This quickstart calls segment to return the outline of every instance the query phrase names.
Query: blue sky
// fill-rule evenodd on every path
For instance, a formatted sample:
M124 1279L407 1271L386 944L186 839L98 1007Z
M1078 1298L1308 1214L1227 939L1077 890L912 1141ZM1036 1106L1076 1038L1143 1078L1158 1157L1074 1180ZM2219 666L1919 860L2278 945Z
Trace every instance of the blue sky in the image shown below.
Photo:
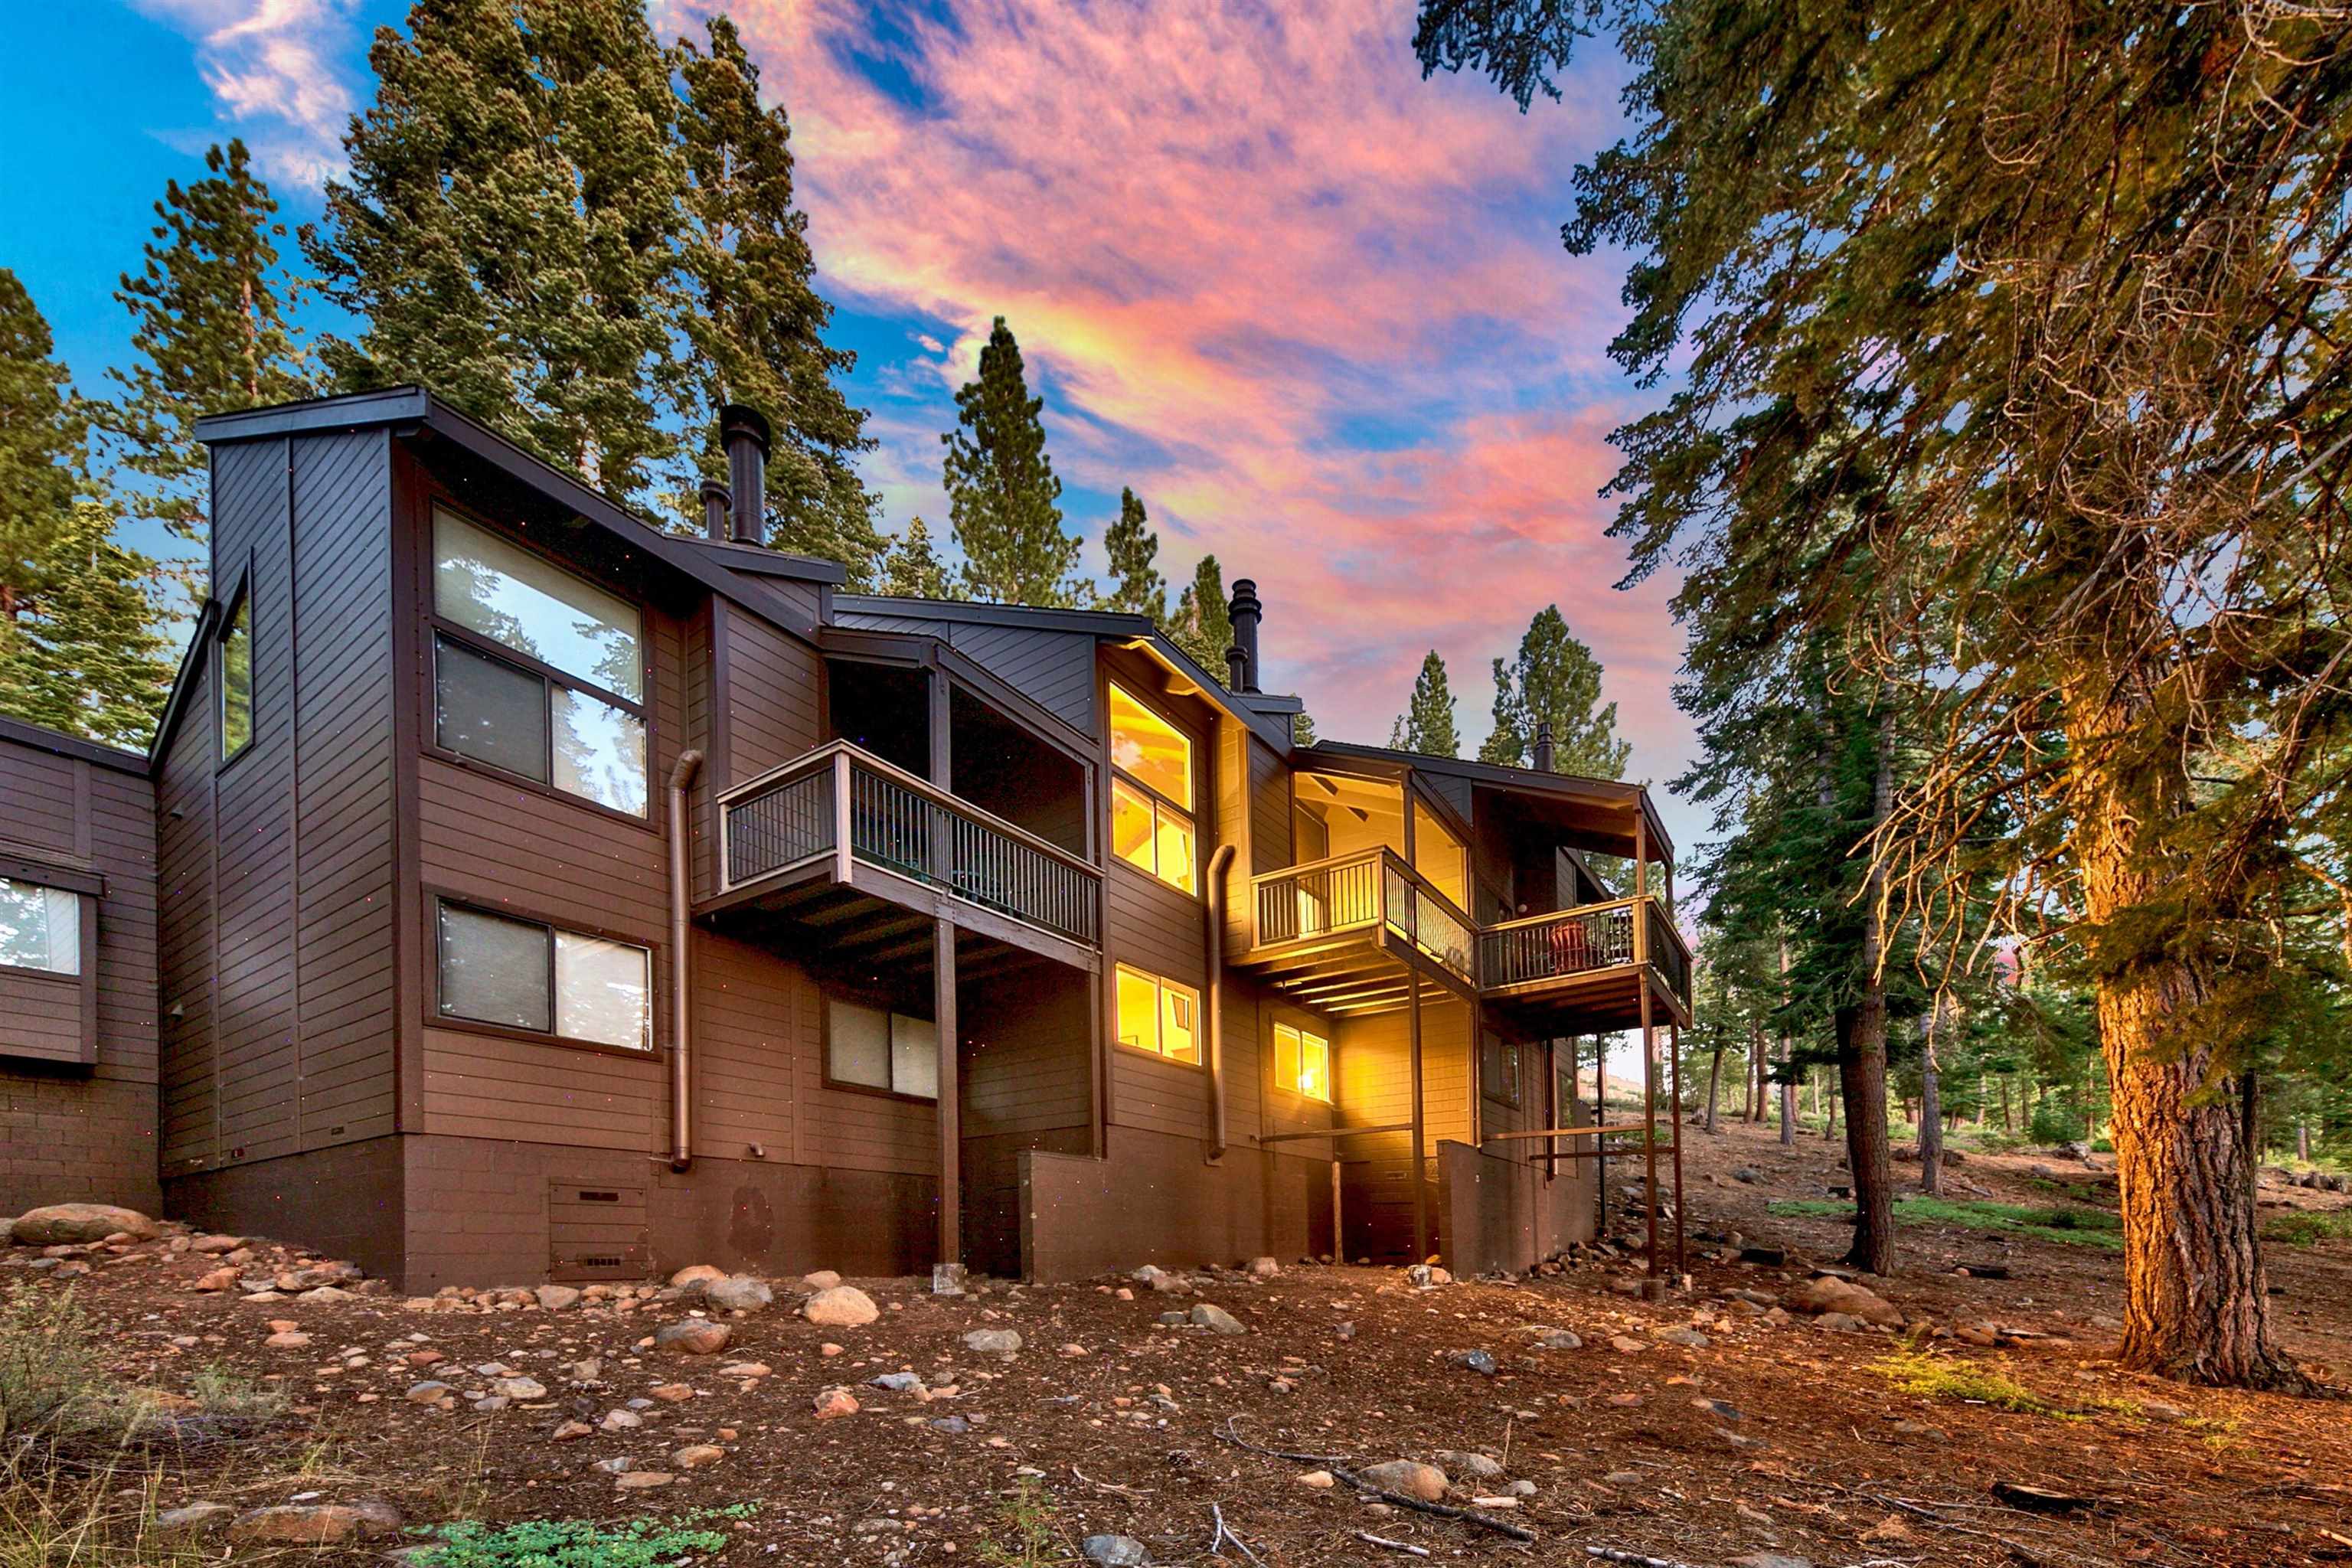
M894 531L918 512L946 533L938 439L993 314L1009 317L1043 395L1068 526L1096 544L1125 484L1142 494L1163 537L1162 570L1181 582L1203 551L1262 584L1269 682L1299 690L1328 735L1381 742L1428 647L1446 657L1470 745L1486 730L1487 660L1511 650L1533 613L1554 601L1604 660L1639 778L1666 779L1685 765L1691 737L1667 695L1682 643L1664 609L1670 579L1613 592L1622 560L1596 493L1617 466L1606 433L1648 403L1608 362L1622 258L1570 258L1557 240L1574 163L1616 136L1617 62L1599 54L1568 80L1566 100L1521 115L1480 80L1423 79L1410 55L1410 0L1339 0L1285 14L1255 5L1053 6L1033 0L877 9L829 0L743 0L730 7L794 123L803 196L839 342L860 356L850 387L881 444L864 467ZM211 141L244 134L295 224L313 217L344 117L372 95L365 41L406 6L353 0L90 0L17 10L0 82L0 128L18 154L0 189L0 253L52 321L60 354L89 393L128 353L127 318L110 292L136 259L165 179L194 177ZM698 28L704 4L656 0L663 36ZM1676 803L1669 827L1687 848L1701 823Z

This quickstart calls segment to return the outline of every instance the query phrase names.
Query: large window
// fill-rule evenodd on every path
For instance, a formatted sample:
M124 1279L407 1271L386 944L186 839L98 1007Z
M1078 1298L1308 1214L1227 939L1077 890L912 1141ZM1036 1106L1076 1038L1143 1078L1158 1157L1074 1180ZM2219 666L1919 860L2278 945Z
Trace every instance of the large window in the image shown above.
M1433 812L1417 798L1412 801L1415 869L1458 908L1467 912L1470 907L1465 846Z
M220 633L218 652L219 729L220 754L223 761L238 756L251 742L253 731L253 675L250 591L240 591Z
M442 901L437 908L438 1011L441 1016L541 1034L559 1039L648 1051L652 1049L651 953L645 948Z
M436 733L439 746L629 815L643 816L647 808L642 626L639 612L625 601L446 510L436 510L434 607L442 627L435 638Z
M937 1028L935 1022L838 998L828 999L827 1029L827 1077L835 1083L875 1089L919 1098L936 1100L939 1091Z
M1284 1023L1277 1023L1275 1027L1276 1079L1277 1087L1328 1104L1332 1097L1329 1043L1324 1036Z
M1188 892L1197 892L1193 743L1189 736L1114 683L1109 689L1112 763L1112 847L1120 858Z
M1202 1061L1199 1022L1200 994L1191 988L1122 964L1117 967L1116 1003L1117 1037L1120 1044L1181 1062L1197 1065Z
M81 973L81 926L80 896L69 890L0 878L0 965L71 976Z

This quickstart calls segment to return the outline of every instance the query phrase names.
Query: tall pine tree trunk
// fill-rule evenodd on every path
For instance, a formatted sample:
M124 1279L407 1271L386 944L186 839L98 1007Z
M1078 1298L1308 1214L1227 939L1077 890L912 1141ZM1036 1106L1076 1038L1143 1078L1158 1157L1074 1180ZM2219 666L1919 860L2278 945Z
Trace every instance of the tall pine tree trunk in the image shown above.
M1780 1089L1780 1142L1784 1146L1794 1146L1798 1116L1797 1087L1792 1075L1793 1040L1784 1022L1780 1038L1779 1059L1781 1068ZM1783 979L1783 1001L1786 988L1785 976L1791 966L1785 931L1779 938L1779 962Z
M1707 1134L1716 1134L1718 1131L1719 1085L1725 1050L1725 1042L1721 1032L1717 1030L1713 1048L1707 1082L1706 1100L1703 1126Z
M2238 1098L2210 1042L2185 1032L2181 1021L2210 999L2207 984L2192 963L2151 942L2102 953L2116 921L2156 898L2168 873L2158 852L2143 851L2137 836L2163 823L2188 786L2175 752L2118 757L2117 737L2130 734L2134 717L2110 700L2111 674L2087 674L2084 687L2100 697L2069 705L2077 852L2094 968L2095 1007L2108 1077L2124 1239L2126 1295L2118 1362L2128 1369L2220 1386L2299 1386L2303 1380L2271 1341L2250 1159Z
M1937 1050L1943 1025L1947 1016L1947 1001L1940 996L1923 1025L1921 1115L1919 1126L1919 1146L1922 1167L1920 1188L1924 1194L1934 1194L1939 1192L1944 1135Z
M1883 968L1885 948L1883 877L1874 861L1863 887L1864 918L1855 997L1833 1012L1841 1088L1846 1115L1849 1163L1854 1191L1855 1218L1853 1243L1845 1259L1850 1265L1874 1274L1888 1274L1893 1268L1892 1179L1887 1118L1886 1001ZM1892 711L1878 716L1869 827L1883 822L1892 802Z

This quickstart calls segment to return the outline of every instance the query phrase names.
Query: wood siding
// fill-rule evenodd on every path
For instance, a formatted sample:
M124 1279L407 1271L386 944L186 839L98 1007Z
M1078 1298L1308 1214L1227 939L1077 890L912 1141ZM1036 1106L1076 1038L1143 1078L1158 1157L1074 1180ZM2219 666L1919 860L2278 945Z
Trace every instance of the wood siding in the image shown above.
M0 849L37 874L43 867L103 878L103 897L82 896L82 975L70 977L0 970L0 1204L13 1212L59 1201L105 1201L152 1209L158 1204L155 1148L158 1062L156 1003L157 895L153 786L143 773L0 736Z
M1096 637L1090 633L1066 632L959 622L930 622L914 629L946 633L948 644L1087 736L1095 732L1095 689Z

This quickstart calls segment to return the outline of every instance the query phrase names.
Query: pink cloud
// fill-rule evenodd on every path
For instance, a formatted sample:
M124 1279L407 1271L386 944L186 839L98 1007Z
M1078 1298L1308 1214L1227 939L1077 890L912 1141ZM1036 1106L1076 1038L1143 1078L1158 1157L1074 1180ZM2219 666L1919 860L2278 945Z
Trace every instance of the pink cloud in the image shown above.
M893 13L891 30L845 0L734 0L731 10L794 121L802 194L829 291L869 311L918 314L947 328L901 371L949 389L967 374L992 315L1007 315L1046 386L1055 465L1073 484L1143 493L1166 540L1162 568L1181 581L1204 550L1262 584L1269 676L1306 696L1326 734L1383 741L1426 647L1447 656L1467 735L1486 728L1488 659L1511 652L1532 613L1554 601L1604 658L1640 774L1677 772L1690 739L1666 692L1681 651L1662 582L1615 594L1623 562L1596 493L1618 466L1606 432L1640 405L1603 352L1621 320L1618 262L1567 258L1558 240L1575 162L1614 134L1614 76L1588 70L1568 101L1523 116L1479 80L1422 78L1409 49L1412 8L1394 0L1346 0L1286 13L1229 3L1186 8L979 0L945 19ZM915 509L940 522L933 432L883 416L880 472L895 521ZM658 19L684 31L704 6L673 0Z

